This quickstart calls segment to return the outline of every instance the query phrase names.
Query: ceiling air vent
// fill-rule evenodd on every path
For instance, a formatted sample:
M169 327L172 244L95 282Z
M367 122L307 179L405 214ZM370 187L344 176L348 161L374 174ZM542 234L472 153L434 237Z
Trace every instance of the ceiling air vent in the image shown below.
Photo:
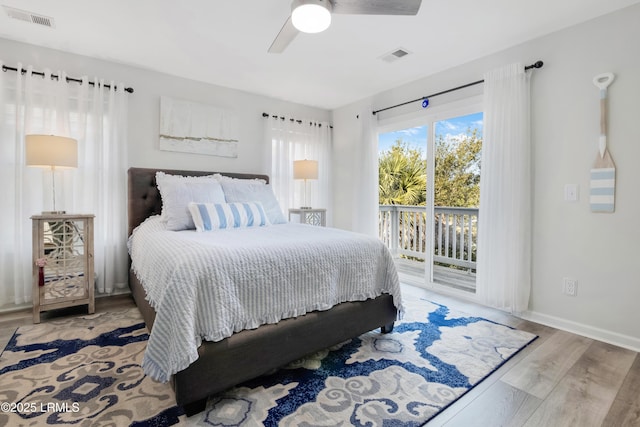
M398 48L393 51L386 54L380 57L383 61L388 62L393 62L406 56L410 54L411 53L407 50L403 48Z
M53 28L55 27L53 18L46 16L10 7L3 5L3 7L9 17L15 19L36 24L48 27Z

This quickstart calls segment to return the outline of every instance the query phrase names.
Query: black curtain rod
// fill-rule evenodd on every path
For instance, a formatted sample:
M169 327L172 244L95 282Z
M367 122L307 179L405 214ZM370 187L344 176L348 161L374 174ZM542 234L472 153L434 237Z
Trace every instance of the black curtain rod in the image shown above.
M286 118L283 116L271 115L267 113L263 112L261 116L265 118L270 117L277 119L285 120ZM292 122L296 122L300 124L304 123L303 122L303 120L290 118L289 120ZM320 127L323 125L321 123L309 122L309 125L316 125ZM329 125L329 129L333 129L333 125Z
M373 111L372 114L375 115L380 112L395 108L406 105L412 103L425 100L434 97L452 92L469 87L479 84L483 83L485 80L480 80L473 82L453 88L449 89L436 93L409 101L398 104L378 110ZM533 64L524 67L525 71L535 68L542 68L544 62L538 61Z
M4 65L2 67L3 72L10 71L18 71L18 69L13 67L9 67ZM82 83L82 79L73 78L69 77L65 77L67 82L73 81L74 82ZM45 76L45 72L32 71L32 75L33 74L44 77ZM133 93L134 89L130 87L123 89L129 93ZM59 76L52 73L51 78L58 80ZM24 74L28 71L23 68L19 71ZM91 81L87 82L94 87L95 83ZM104 84L103 87L110 88L111 86L107 84ZM118 88L114 87L114 90Z

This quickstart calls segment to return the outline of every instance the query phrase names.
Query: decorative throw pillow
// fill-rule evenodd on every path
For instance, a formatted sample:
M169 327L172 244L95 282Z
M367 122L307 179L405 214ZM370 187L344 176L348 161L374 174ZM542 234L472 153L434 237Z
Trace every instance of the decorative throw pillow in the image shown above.
M222 186L227 203L244 202L249 202L256 201L262 204L269 220L270 224L279 224L287 222L270 185L261 180L230 179L226 177L220 181Z
M161 172L156 172L156 182L161 195L163 207L161 216L168 230L176 231L195 228L188 206L190 202L205 203L224 203L225 199L221 184L210 175L199 177L186 177L178 175L172 175Z
M243 203L189 203L189 210L197 231L209 231L219 229L255 227L270 225L263 206L258 202L245 202Z

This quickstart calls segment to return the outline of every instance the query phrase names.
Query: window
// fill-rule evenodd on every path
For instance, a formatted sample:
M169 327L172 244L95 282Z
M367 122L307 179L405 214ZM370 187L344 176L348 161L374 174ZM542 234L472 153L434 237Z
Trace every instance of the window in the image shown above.
M466 106L421 112L420 117L401 121L381 123L378 134L379 150L379 235L395 256L401 278L409 283L453 289L475 294L475 272L477 249L477 222L479 210L480 172L483 115L478 102L469 102Z

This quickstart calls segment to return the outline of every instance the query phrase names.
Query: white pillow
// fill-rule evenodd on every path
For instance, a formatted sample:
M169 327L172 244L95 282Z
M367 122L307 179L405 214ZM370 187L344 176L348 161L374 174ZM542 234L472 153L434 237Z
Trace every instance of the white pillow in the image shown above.
M227 203L244 202L252 202L256 201L262 204L269 220L271 224L279 224L287 222L282 212L279 204L274 194L271 186L262 180L228 179L223 179L220 181Z
M235 228L256 227L269 225L266 213L261 203L257 202L247 202L243 203L189 203L189 209L197 231L209 231L219 229Z
M166 224L167 229L175 231L195 228L188 206L190 202L203 203L225 203L225 198L220 183L210 175L199 177L186 177L178 175L172 175L161 172L156 172L156 182L161 195L163 205L161 217Z
M247 182L266 184L266 180L259 178L248 179L236 178L219 174L215 174L211 176L217 180L221 182L224 181L249 181Z

